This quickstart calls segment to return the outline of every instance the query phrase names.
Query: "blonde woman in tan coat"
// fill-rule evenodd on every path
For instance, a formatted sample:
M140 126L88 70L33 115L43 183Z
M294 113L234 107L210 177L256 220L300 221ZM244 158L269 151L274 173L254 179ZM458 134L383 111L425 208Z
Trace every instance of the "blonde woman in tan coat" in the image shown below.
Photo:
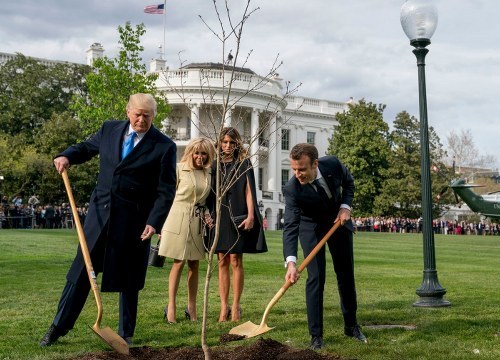
M198 287L199 271L199 261L205 257L205 249L203 239L203 223L211 224L212 220L205 206L205 201L211 190L211 165L214 158L214 146L207 138L198 138L190 141L186 148L183 156L176 168L177 178L176 193L174 201L161 232L161 238L159 254L174 260L169 276L168 295L168 304L164 311L164 319L170 323L176 323L176 297L182 273L186 260L189 268L187 277L188 297L188 305L184 312L185 318L196 321L196 299Z

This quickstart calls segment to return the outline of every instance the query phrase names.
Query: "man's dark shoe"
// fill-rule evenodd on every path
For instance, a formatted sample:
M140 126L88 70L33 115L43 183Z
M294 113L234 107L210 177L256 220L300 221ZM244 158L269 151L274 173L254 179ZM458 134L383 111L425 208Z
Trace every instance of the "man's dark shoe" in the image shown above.
M123 338L127 344L129 346L133 345L133 337L123 337Z
M58 338L67 334L67 331L65 331L61 332L53 323L49 328L48 330L39 343L40 347L44 347L52 345Z
M311 339L310 348L313 350L320 350L323 346L323 338L319 336L312 336Z
M367 339L365 335L363 334L359 325L356 325L352 327L345 327L344 330L344 334L347 336L352 337L363 343L367 343Z

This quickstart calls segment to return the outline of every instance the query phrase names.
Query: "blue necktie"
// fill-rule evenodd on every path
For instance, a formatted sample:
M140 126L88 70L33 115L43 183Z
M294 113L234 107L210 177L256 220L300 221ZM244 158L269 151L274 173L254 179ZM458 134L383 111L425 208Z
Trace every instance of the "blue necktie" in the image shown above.
M137 135L135 132L132 132L128 138L126 140L122 149L122 160L131 152L134 147L134 140Z

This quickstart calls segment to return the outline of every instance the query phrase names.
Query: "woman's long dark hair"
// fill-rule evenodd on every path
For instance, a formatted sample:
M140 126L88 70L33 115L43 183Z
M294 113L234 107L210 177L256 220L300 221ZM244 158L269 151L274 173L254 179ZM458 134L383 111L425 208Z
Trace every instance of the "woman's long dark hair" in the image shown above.
M233 153L233 159L241 161L245 158L247 154L247 150L243 146L242 138L237 129L233 127L224 127L221 131L218 142L217 147L220 151L220 145L226 135L230 137L236 144Z

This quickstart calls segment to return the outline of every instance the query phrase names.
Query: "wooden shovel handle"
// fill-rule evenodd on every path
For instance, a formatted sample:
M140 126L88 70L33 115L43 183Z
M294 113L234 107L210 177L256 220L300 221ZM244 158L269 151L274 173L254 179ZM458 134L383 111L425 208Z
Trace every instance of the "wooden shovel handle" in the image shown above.
M70 183L66 168L61 173L64 183L69 200L73 216L74 223L75 223L78 235L80 247L81 249L90 283L92 288L97 305L98 313L96 322L94 326L100 329L100 324L102 317L103 310L102 307L102 303L97 283L96 278L87 244L83 230L76 207Z
M303 261L298 268L298 273L300 274L312 260L333 234L341 225L341 221L339 219L332 227L317 244L309 254Z
M312 260L333 234L341 225L341 221L339 219L317 244L309 254L303 261L298 268L298 273L300 274ZM262 318L260 327L267 326L267 318L271 309L291 286L294 284L287 280L271 300L266 308Z

